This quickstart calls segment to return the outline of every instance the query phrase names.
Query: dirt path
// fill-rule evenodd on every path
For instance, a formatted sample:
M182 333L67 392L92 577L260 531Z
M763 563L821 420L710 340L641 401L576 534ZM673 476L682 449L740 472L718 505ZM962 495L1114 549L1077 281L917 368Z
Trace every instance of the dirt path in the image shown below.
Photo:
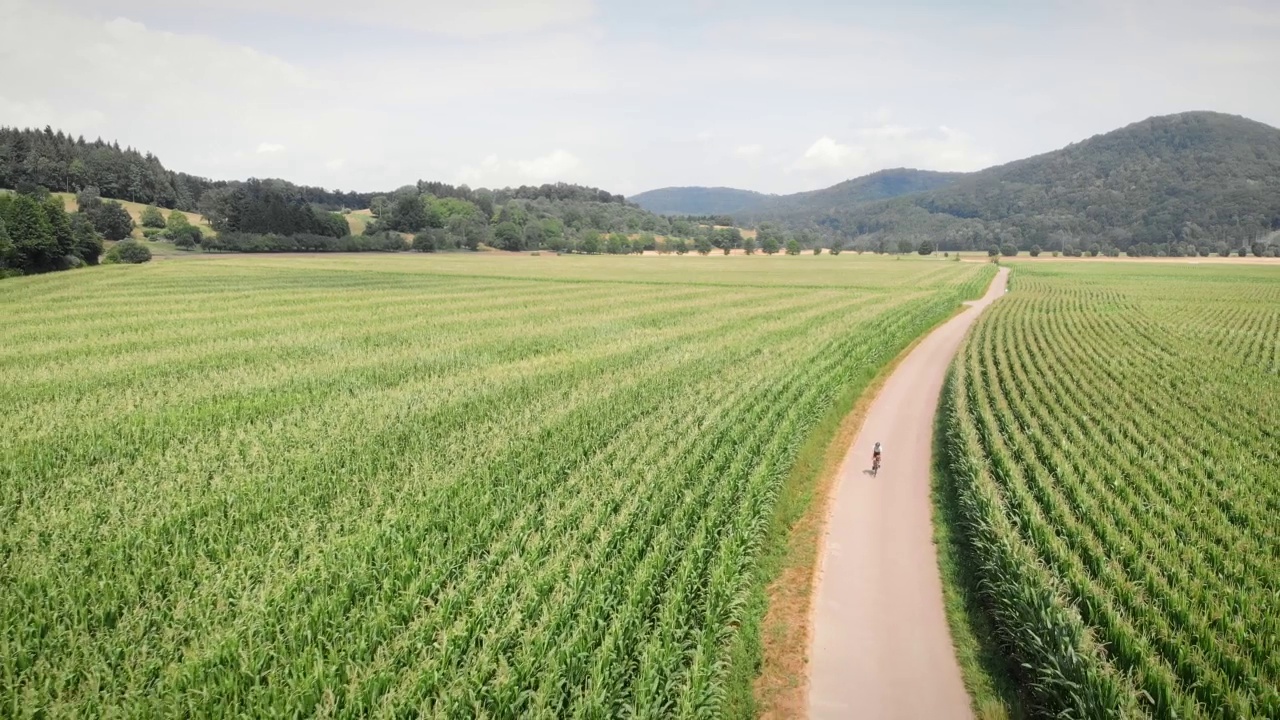
M973 716L950 638L933 540L931 489L931 458L933 423L945 372L967 329L986 306L1004 294L1009 269L1001 268L985 296L927 336L890 376L868 410L865 421L842 464L830 510L824 548L815 583L810 660L809 713L811 718L969 718ZM883 444L884 460L877 477L870 477L871 450L876 440Z

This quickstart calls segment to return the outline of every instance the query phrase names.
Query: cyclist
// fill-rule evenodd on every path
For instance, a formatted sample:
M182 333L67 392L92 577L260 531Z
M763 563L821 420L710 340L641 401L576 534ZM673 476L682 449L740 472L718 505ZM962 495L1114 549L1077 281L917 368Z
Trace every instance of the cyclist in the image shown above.
M881 443L878 441L874 443L873 454L873 469L878 469L880 465L882 453Z

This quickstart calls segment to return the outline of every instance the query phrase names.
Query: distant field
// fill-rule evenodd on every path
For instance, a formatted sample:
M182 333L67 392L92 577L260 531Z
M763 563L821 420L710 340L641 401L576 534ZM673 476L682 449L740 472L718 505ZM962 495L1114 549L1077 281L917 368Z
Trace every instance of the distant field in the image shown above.
M347 222L350 229L350 234L358 236L363 234L368 224L372 223L375 219L371 211L367 209L355 210L343 215ZM414 234L401 231L400 236L408 242L412 242Z
M949 391L946 439L973 561L986 590L985 600L1006 652L1025 670L1025 684L1046 714L1070 709L1075 717L1280 717L1280 359L1280 266L1188 265L1148 262L1026 262L1016 263L1011 293L982 316L958 358Z
M354 210L344 215L350 227L351 234L357 236L362 235L367 225L375 219L369 209L362 210Z
M926 287L949 282L965 282L976 273L994 274L994 270L975 269L971 264L946 262L932 258L842 254L838 256L785 256L662 255L635 256L530 254L497 252L487 253L461 253L388 257L380 254L292 255L275 258L273 267L344 269L381 273L410 272L503 279L559 280L577 282L602 281L643 284L652 283L767 287L779 285L810 288L841 288L850 290L891 291L916 285ZM240 267L257 267L262 261L259 256L210 254L190 261Z
M0 543L0 707L49 716L272 716L621 717L714 716L748 696L757 665L764 579L754 574L782 483L798 451L838 394L859 390L911 340L984 289L994 270L987 265L846 258L560 258L494 254L303 257L200 256L152 265L102 267L0 282Z

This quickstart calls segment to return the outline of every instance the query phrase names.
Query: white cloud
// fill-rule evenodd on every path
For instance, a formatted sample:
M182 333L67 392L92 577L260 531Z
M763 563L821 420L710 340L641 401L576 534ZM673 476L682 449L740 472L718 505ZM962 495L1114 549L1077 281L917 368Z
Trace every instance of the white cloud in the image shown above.
M268 154L281 152L285 149L283 145L273 143L263 142L257 146L256 152L260 154Z
M850 165L852 160L859 155L859 148L839 143L828 137L824 136L815 141L796 162L793 167L796 169L839 168Z
M892 167L907 167L944 171L973 171L993 163L993 156L976 145L972 138L964 133L946 126L929 129L890 124L855 129L843 143L828 136L821 137L787 168L787 172L813 175L826 181L837 181Z
M299 67L258 51L197 35L182 35L149 29L145 24L125 18L99 20L66 12L53 5L25 0L0 0L0 14L6 18L6 41L0 45L0 66L40 68L39 72L10 73L0 85L0 108L28 109L14 119L31 125L58 124L71 133L105 137L157 154L170 167L191 172L213 172L224 164L232 177L247 175L250 168L229 148L258 146L260 151L270 150L270 143L257 144L284 129L301 139L309 134L296 120L323 109L318 93L321 85ZM31 117L37 109L46 118ZM15 121L6 112L4 122Z
M581 167L582 163L577 157L560 148L547 155L525 161L517 161L516 166L522 175L534 180L551 180L566 176Z
M593 0L423 0L407 3L402 0L367 0L357 3L316 0L184 0L183 7L190 11L210 11L220 13L243 13L310 20L321 19L332 22L378 28L386 28L462 38L472 38L536 32L587 21L595 14ZM146 12L171 6L171 0L114 0L116 12L127 11ZM84 5L95 5L99 0L80 0Z
M40 70L8 73L0 83L0 123L53 127L154 152L171 168L223 179L272 176L343 189L386 190L422 178L495 185L565 179L630 193L666 185L732 185L770 192L802 191L889 166L966 169L1041 152L1156 114L1195 109L1222 109L1280 126L1280 94L1266 93L1280 64L1276 0L1120 0L1014 4L999 13L937 3L861 7L811 0L735 13L726 0L654 0L640 8L588 0L370 0L357 4L316 0L0 0L0 66ZM263 143L288 145L278 152L254 152Z
M0 123L18 127L42 127L47 125L63 129L73 129L99 126L106 118L102 112L90 108L55 107L45 100L34 98L23 100L11 97L5 97L5 88L0 84Z
M472 185L496 186L563 181L571 181L584 166L578 157L563 149L557 149L547 154L527 160L504 161L495 154L488 155L479 164L462 166L457 173L458 181Z

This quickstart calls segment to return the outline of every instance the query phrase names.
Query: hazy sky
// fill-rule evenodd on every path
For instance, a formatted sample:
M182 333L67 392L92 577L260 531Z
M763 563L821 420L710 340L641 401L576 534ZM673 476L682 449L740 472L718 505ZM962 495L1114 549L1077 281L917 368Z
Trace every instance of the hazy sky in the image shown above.
M171 168L220 179L275 177L340 189L385 190L422 178L491 186L565 180L630 194L667 185L724 185L777 193L811 189L887 167L971 170L1056 148L1155 114L1204 109L1236 113L1280 127L1280 1L1257 0L1218 3L1187 0L899 0L895 2L490 0L0 0L0 124L59 128L153 151Z

